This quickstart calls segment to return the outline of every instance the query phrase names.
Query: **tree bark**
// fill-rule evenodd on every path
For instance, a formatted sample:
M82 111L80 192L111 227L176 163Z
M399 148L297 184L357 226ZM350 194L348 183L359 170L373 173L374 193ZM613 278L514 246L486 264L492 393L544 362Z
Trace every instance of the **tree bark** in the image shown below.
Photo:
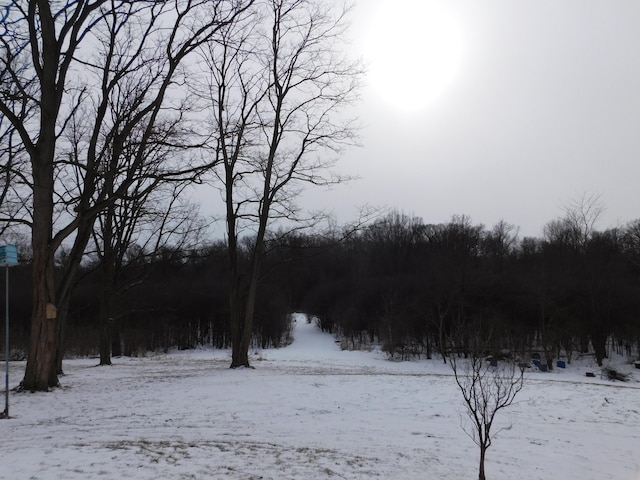
M242 317L240 297L240 287L237 281L237 275L232 273L231 279L229 305L230 307L230 329L232 349L232 357L231 368L236 368L244 366L249 367L248 353L242 348L243 330L244 325L242 321Z
M53 212L53 171L52 164L42 157L32 159L34 176L32 244L33 253L32 268L33 287L30 348L24 377L21 386L24 390L37 391L45 391L58 385L58 380L55 360L56 356L56 329L54 271L53 256L50 251L51 233L51 219Z

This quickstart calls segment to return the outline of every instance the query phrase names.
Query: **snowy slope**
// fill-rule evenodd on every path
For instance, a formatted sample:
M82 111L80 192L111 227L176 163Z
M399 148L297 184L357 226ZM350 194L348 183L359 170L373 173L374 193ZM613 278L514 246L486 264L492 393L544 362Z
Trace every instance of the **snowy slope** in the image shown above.
M11 419L0 421L0 479L246 479L459 479L476 477L477 448L460 426L465 410L448 367L440 361L389 362L381 352L343 352L333 338L299 316L295 326L293 343L286 348L253 352L255 369L229 370L229 351L202 350L139 358L115 358L113 367L96 367L96 359L66 361L62 388L49 393L23 393L11 395ZM548 374L529 372L517 403L498 416L499 427L512 427L502 432L488 452L487 473L491 479L512 479L640 480L640 382L617 383L583 376L590 364ZM23 374L24 364L12 364L12 386L17 385Z

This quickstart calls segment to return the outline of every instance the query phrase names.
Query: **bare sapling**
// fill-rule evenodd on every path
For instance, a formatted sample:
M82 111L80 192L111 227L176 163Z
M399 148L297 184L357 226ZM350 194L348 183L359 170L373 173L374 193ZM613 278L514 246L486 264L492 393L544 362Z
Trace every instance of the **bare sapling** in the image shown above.
M497 362L490 362L485 356L486 351L481 348L476 348L481 342L471 340L469 344L476 344L471 347L468 358L462 359L451 356L450 361L456 382L463 396L466 408L466 413L472 424L462 427L480 449L478 480L485 480L485 462L486 452L492 443L492 439L503 429L493 430L496 414L513 403L516 396L524 387L523 367L512 359L501 360Z

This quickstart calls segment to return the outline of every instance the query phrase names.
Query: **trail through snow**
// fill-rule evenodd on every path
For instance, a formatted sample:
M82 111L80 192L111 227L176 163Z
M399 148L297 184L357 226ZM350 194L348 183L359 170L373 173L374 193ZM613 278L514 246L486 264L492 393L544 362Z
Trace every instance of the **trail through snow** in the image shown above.
M461 397L449 369L441 360L392 362L380 351L342 351L333 337L297 315L292 344L282 349L252 351L253 369L229 370L230 352L206 349L135 358L115 358L112 367L96 367L96 358L65 361L66 375L61 378L63 387L48 393L11 394L11 419L0 421L0 480L161 479L387 479L456 479L476 477L477 448L459 425L465 418ZM527 372L525 386L515 405L497 414L497 428L505 428L488 451L487 472L491 479L640 480L640 385L636 374L627 384L584 376L594 366L587 361L552 373ZM11 362L11 386L16 386L24 374L24 363Z

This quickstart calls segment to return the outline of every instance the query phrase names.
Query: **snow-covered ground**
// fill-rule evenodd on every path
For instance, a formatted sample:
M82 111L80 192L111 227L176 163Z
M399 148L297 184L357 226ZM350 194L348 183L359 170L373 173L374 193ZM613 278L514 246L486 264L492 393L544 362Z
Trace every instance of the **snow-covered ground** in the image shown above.
M229 370L229 352L210 350L179 352L142 358L116 358L112 367L96 367L96 359L67 360L61 388L49 393L20 393L10 395L10 420L0 420L0 478L9 480L164 479L448 479L477 478L477 448L461 427L465 417L462 399L448 367L439 361L389 362L382 352L342 352L332 337L299 317L294 330L295 341L287 348L255 352L254 369ZM591 365L584 363L551 373L527 372L525 387L511 407L499 413L496 421L503 430L488 451L487 476L492 479L640 480L640 374L625 383L585 377L586 370L600 371ZM11 363L11 387L18 384L23 375L24 363Z

